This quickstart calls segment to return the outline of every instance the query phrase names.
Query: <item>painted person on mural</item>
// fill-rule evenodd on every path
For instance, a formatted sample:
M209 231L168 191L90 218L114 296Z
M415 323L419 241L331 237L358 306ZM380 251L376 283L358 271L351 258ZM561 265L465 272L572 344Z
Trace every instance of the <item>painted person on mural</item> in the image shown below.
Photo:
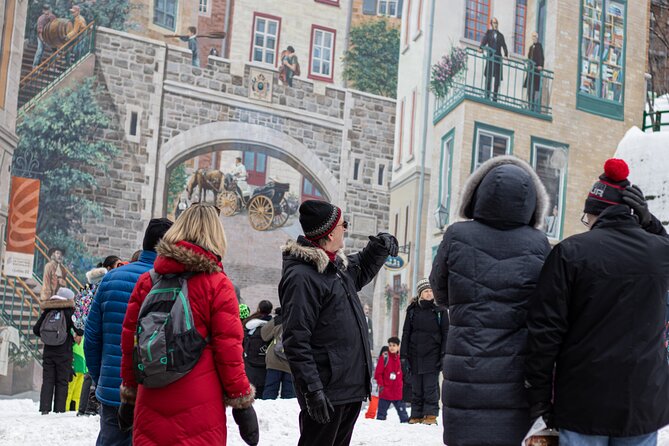
M43 33L47 25L56 18L51 9L50 5L44 4L42 8L42 13L39 17L37 21L37 30L38 44L33 63L32 67L33 69L40 65L42 57L44 52L45 44L43 40Z
M193 26L188 27L188 34L185 36L180 36L179 38L180 40L188 43L188 48L192 53L192 65L198 67L200 66L199 48L197 38L197 29L194 25Z
M246 196L250 195L250 190L247 181L247 171L241 157L235 157L235 164L232 169L232 175L235 177L237 185L243 195Z
M64 249L55 247L48 251L49 262L45 265L43 274L42 285L40 296L41 301L44 302L56 294L59 288L67 286L63 264Z
M283 269L279 289L283 318L283 348L293 374L296 393L301 410L299 415L300 435L298 446L327 445L345 446L349 444L363 401L371 395L372 364L366 319L357 293L373 280L388 256L397 256L398 244L394 236L383 232L369 238L369 243L361 252L346 256L343 251L345 234L349 226L340 208L325 201L307 200L299 207L299 221L304 233L296 241L290 240L283 248Z
M286 50L282 51L281 56L281 64L279 76L280 80L285 84L291 87L293 86L292 81L295 76L300 76L300 71L298 59L292 46L288 46Z
M486 79L485 90L487 99L490 94L492 81L494 80L492 100L497 102L497 96L501 80L503 80L502 68L503 66L503 60L502 56L508 57L508 50L506 45L504 36L499 30L498 18L493 17L490 21L491 28L486 32L480 45L481 51L485 51L486 61L484 75Z

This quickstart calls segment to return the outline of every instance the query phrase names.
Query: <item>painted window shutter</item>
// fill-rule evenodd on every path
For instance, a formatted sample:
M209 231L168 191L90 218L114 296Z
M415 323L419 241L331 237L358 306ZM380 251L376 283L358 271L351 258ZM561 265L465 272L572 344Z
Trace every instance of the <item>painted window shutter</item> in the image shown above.
M397 17L400 18L402 17L403 7L403 0L399 0L397 6Z
M363 14L366 15L377 15L377 1L379 0L363 0Z

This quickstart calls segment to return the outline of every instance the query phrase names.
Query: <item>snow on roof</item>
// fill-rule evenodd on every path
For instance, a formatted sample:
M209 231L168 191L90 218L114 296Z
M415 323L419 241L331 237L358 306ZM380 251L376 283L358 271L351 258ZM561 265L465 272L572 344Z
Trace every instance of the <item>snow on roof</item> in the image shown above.
M649 208L654 215L661 221L665 228L669 226L669 132L644 133L637 127L631 127L619 143L615 156L626 161L630 168L629 180L640 187L647 199Z

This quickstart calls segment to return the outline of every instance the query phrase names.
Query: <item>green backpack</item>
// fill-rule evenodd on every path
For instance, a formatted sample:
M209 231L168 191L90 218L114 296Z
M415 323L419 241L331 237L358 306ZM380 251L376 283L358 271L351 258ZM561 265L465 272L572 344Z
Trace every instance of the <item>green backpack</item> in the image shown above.
M147 387L154 388L163 387L179 379L192 370L197 363L208 341L199 334L195 327L193 315L188 297L187 279L193 274L159 275L153 269L149 271L153 285L141 306L138 318L133 359L137 381Z

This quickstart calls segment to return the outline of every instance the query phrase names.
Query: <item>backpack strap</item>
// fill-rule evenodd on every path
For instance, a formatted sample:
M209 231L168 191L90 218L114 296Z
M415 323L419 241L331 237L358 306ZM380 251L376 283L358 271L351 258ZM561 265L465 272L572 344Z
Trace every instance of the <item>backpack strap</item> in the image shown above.
M384 367L384 371L389 361L389 357L388 352L384 352L383 355Z

